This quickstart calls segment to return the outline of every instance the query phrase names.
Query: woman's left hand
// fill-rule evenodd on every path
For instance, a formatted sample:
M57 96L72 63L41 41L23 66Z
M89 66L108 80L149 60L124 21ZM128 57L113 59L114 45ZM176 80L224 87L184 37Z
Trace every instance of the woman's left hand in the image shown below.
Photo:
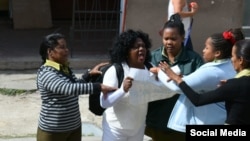
M191 12L196 13L197 12L199 7L197 3L195 2L191 2L189 6L190 6L191 10Z
M159 67L152 67L152 69L151 67L149 71L156 75L157 75L160 69Z
M223 85L228 81L226 80L220 80L220 82L217 86L219 87Z

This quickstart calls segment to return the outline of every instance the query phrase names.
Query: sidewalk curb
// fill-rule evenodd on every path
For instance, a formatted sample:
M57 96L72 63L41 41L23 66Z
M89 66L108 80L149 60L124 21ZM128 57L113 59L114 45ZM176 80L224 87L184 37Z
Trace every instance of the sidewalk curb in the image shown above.
M40 58L36 57L24 57L18 58L18 57L16 58L0 58L0 70L25 70L38 69L40 66L42 62ZM107 57L103 55L95 55L93 56L86 56L75 58L69 58L70 66L71 68L76 69L83 69L90 68L94 66L99 63L108 61L108 57Z

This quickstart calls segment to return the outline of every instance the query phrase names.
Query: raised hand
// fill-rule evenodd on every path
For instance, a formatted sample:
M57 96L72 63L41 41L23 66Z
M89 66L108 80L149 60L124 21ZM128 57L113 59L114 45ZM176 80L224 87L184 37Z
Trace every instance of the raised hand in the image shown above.
M99 75L103 73L100 71L100 68L110 63L108 62L103 62L98 64L93 68L93 69L89 71L89 73L92 77L94 75Z
M189 5L192 13L196 13L197 12L199 7L197 3L195 2L191 2Z
M169 78L167 81L168 82L172 80L176 82L178 84L182 82L183 80L182 81L182 76L179 75L174 72L169 65L165 62L160 62L159 66L163 72L167 74Z
M133 78L129 77L126 77L123 82L123 88L125 92L128 92L129 90L132 86L132 84Z

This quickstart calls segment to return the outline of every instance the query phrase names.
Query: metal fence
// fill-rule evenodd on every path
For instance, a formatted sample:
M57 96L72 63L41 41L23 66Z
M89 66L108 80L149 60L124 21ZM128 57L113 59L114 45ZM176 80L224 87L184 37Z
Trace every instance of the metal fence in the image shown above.
M87 52L90 51L95 51L100 53L105 52L111 47L113 39L119 33L120 21L120 0L73 0L73 7L72 24L70 30L70 38L72 45L72 57L75 53L76 47L79 52L79 50Z

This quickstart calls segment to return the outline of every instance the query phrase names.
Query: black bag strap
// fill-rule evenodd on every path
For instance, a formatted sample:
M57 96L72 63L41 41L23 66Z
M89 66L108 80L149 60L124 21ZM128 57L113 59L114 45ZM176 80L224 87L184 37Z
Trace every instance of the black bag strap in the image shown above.
M151 68L154 66L149 62L145 62L144 64L149 71L150 69Z
M122 66L123 65L119 63L115 63L113 64L116 70L116 74L118 79L118 87L119 89L123 81L124 77L124 71Z

